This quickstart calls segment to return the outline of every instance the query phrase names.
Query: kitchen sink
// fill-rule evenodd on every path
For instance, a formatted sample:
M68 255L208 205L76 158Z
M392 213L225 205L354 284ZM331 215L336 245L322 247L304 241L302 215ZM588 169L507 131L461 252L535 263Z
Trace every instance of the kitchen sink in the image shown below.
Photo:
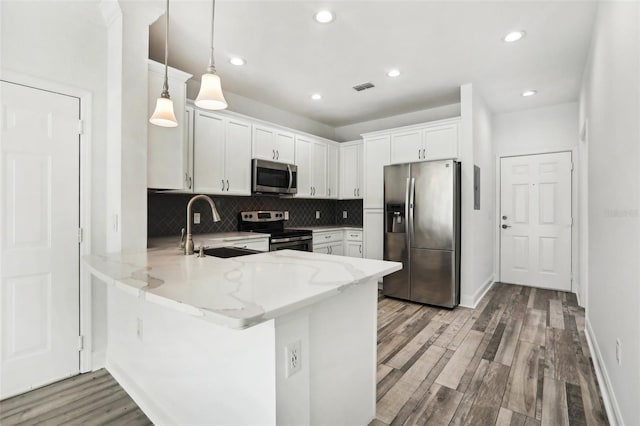
M204 254L210 256L222 258L228 258L259 253L262 253L259 251L249 249L234 247L219 247L215 248L204 249Z

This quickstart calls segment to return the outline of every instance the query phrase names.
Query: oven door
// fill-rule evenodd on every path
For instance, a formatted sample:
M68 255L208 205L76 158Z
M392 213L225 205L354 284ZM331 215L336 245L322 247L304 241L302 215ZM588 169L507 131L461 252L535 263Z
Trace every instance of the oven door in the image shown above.
M257 193L292 194L297 194L297 165L286 164L257 159L252 159L252 192Z
M312 238L308 239L282 242L270 242L270 251L285 250L284 249L313 252L312 242Z

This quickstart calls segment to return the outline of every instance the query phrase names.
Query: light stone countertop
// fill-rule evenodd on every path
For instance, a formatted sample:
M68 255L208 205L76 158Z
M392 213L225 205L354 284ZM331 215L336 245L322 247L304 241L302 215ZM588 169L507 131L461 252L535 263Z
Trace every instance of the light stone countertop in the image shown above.
M211 257L198 258L194 255L186 256L176 247L165 246L136 252L86 256L82 259L90 272L107 283L146 300L189 314L220 325L238 329L244 329L280 316L338 294L348 287L387 275L402 268L401 263L288 250L263 253L226 259Z
M229 245L224 243L232 242L240 240L253 239L269 238L270 234L266 233L248 232L222 232L219 233L193 234L194 247L198 247L202 243L205 248L217 247L221 247ZM156 248L173 246L177 247L180 239L179 235L168 237L149 238L148 242L148 248Z
M298 227L301 229L307 229L316 232L339 231L339 230L356 231L361 231L364 229L361 227L352 226L332 225L327 225L323 226L316 226L306 227L308 226Z

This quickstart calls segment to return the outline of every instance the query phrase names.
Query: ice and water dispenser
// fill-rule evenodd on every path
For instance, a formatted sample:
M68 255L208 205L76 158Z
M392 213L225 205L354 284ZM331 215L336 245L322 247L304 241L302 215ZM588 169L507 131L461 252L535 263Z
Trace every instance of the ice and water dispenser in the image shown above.
M405 233L405 226L406 222L405 213L405 204L392 204L390 203L386 205L386 222L385 220L386 227L385 231L389 233Z

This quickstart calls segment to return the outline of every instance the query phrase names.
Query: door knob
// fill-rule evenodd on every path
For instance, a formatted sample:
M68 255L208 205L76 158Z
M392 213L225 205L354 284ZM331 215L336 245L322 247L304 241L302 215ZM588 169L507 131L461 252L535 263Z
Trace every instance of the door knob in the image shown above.
M506 214L505 216L504 214L502 217L503 220L506 220L507 218Z
M511 226L504 224L502 225L502 229L506 229L511 227Z

